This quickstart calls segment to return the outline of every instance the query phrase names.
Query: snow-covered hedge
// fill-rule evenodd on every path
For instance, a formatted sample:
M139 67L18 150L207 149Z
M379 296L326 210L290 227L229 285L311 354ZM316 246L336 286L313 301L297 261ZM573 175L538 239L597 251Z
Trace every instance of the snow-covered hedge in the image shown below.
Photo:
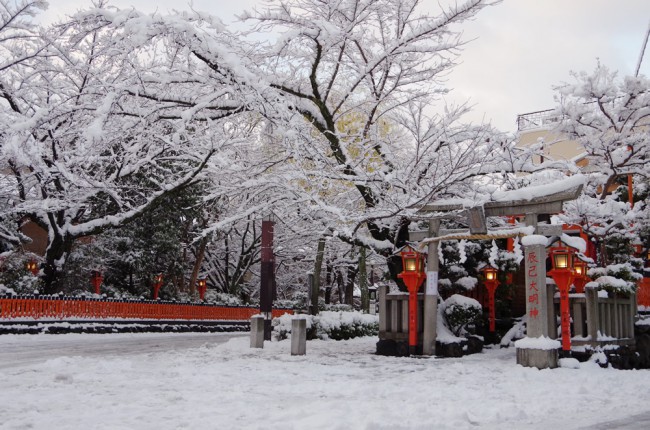
M467 326L478 323L482 316L482 307L480 303L474 299L457 294L456 293L443 302L442 309L443 314L448 326L456 336L461 336L464 332Z
M594 283L598 284L598 288L609 292L629 294L635 292L637 286L636 282L644 276L635 272L633 266L627 262L623 264L618 264L610 265L604 268L593 268L588 270L588 275L592 278Z
M324 311L315 316L309 315L304 315L307 326L307 339L321 339L344 340L357 337L377 335L379 326L378 316L375 315L363 314L359 312L346 312ZM276 339L281 340L286 339L291 331L291 322L294 316L289 314L285 314L280 317L273 319L273 325Z

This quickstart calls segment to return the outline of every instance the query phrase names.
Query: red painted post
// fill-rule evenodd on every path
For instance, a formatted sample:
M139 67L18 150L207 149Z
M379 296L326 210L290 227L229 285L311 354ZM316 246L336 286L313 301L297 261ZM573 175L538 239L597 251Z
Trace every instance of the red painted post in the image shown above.
M553 269L549 272L558 287L560 294L561 327L562 337L562 350L566 355L570 355L571 349L570 314L569 305L569 289L574 277L573 266L573 251L568 248L562 247L556 247L551 249L550 255Z
M200 300L204 301L205 294L207 287L207 280L204 278L197 280L199 294Z
M417 352L418 341L417 330L417 293L419 288L426 276L424 272L424 260L422 255L409 246L406 246L401 252L403 271L398 275L404 282L409 292L409 353L413 355Z
M103 277L100 271L93 271L91 276L91 280L94 287L94 290L95 294L99 295L100 293L100 287L102 283L103 279Z
M157 300L158 299L159 291L163 283L163 276L162 274L158 274L154 276L153 285L153 300Z

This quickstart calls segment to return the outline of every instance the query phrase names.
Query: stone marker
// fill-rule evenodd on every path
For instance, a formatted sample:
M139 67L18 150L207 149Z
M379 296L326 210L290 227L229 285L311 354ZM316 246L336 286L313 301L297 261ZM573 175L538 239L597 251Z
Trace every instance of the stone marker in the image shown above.
M251 326L250 337L250 348L263 348L264 340L264 316L260 315L256 315L251 317L250 326Z
M549 337L548 318L547 314L549 301L547 297L548 290L546 284L546 254L545 245L547 240L545 236L537 235L523 237L522 242L525 248L526 307L528 319L527 324L527 342L516 341L517 355L517 363L525 367L535 367L539 369L558 367L558 350L548 346L556 344Z
M306 355L306 319L301 317L295 317L292 319L291 338L291 355Z

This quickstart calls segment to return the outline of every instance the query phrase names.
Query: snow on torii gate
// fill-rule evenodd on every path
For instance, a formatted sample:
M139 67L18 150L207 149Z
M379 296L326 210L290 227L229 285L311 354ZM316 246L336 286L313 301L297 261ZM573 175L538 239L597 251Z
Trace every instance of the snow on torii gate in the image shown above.
M482 202L471 202L461 199L446 200L424 205L417 213L430 214L428 232L411 232L410 240L420 242L421 247L428 246L426 287L424 292L423 355L435 355L439 268L438 243L443 240L478 239L502 238L527 235L523 242L525 253L526 299L526 309L529 316L526 340L521 347L517 346L517 362L523 366L540 368L557 367L558 357L558 349L549 347L551 341L548 337L550 324L547 317L546 270L545 265L547 236L561 236L561 225L538 224L538 216L556 214L562 211L563 203L577 198L582 191L585 180L583 175L575 175L552 184L528 187L517 190L495 192L490 199ZM504 230L489 232L486 225L486 216L525 216L525 227L508 231ZM448 217L449 212L463 213L468 217L469 230L440 230L440 219ZM540 285L538 305L530 301L529 296L534 285Z

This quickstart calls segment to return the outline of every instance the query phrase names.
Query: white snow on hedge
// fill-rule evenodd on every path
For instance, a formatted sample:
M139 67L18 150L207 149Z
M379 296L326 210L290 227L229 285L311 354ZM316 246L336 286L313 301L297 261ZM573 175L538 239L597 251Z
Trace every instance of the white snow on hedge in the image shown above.
M456 284L467 290L473 290L476 286L478 282L477 278L467 276L461 278L456 281Z

